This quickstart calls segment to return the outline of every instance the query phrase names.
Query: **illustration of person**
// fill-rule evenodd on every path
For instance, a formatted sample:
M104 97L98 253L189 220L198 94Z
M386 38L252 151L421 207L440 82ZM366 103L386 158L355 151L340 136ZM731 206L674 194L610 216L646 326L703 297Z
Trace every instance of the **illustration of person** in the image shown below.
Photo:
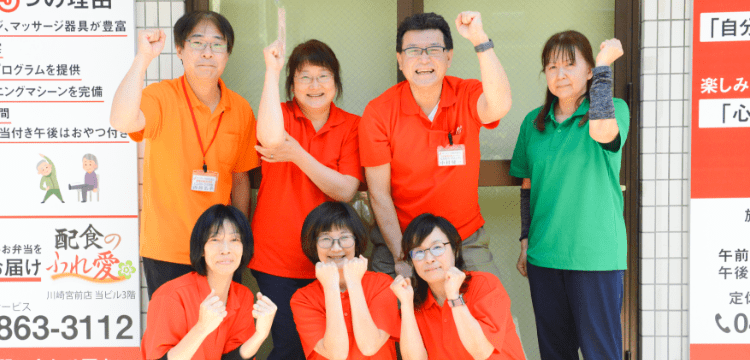
M83 168L86 172L84 176L84 184L76 185L69 185L69 189L72 190L80 189L82 196L82 202L87 202L87 195L88 191L98 192L98 183L97 176L94 170L98 169L98 162L96 156L89 153L84 155L82 160Z
M41 203L44 203L52 194L59 198L62 203L64 203L59 187L56 175L56 170L55 166L51 160L43 154L38 154L45 159L42 159L37 165L38 174L42 175L39 188L46 191L45 197Z

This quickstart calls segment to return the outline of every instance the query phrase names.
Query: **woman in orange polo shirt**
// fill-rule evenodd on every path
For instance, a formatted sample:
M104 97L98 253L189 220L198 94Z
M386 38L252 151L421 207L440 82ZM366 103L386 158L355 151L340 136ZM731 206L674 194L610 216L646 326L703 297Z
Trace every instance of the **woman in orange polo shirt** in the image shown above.
M357 132L359 117L343 111L334 105L333 99L342 92L339 64L333 51L325 44L317 40L310 40L297 46L290 55L287 67L286 88L287 102L280 104L279 89L280 72L284 64L284 41L278 40L264 50L266 65L265 83L258 112L257 137L261 146L256 147L262 158L262 180L252 224L256 253L250 265L261 291L279 306L271 332L274 348L267 358L273 360L292 360L305 358L289 305L292 294L315 279L315 267L303 253L300 238L303 221L309 212L321 203L331 200L350 202L363 178L359 160Z
M296 292L290 302L306 359L396 359L395 342L400 331L396 297L389 288L392 280L387 274L367 271L367 259L361 255L368 243L367 233L356 212L350 205L342 202L325 202L313 210L305 220L302 232L302 244L305 255L315 264L316 281Z
M277 308L269 298L258 293L258 300L254 303L253 294L244 286L232 281L233 275L242 271L253 255L253 238L248 221L241 211L231 206L217 204L206 210L197 221L190 238L190 258L194 271L166 283L157 289L150 300L147 316L147 327L142 339L141 350L144 359L248 359L254 356L262 343L267 337ZM257 319L257 324L253 324L253 317Z
M477 271L465 272L460 243L460 235L453 225L444 218L425 213L415 218L405 229L402 240L402 248L406 261L413 265L416 275L410 280L398 275L390 287L401 302L401 321L400 350L404 359L441 359L468 360L478 359L515 360L526 359L513 322L510 310L510 300L499 279L490 273Z

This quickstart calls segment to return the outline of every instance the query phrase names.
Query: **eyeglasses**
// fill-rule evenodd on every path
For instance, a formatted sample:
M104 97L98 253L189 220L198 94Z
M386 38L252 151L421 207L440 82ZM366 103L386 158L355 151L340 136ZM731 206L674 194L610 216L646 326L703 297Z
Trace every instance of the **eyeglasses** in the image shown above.
M324 249L330 249L336 241L341 248L349 248L355 245L355 236L350 234L346 234L337 239L326 236L322 236L317 239L317 245Z
M446 48L442 46L432 46L425 48L415 47L411 47L401 50L408 57L416 57L420 56L425 52L431 57L441 57Z
M210 43L199 40L187 39L186 42L190 43L190 47L195 50L200 51L204 50L208 46L210 46L212 52L217 53L226 53L228 49L228 45L224 43Z
M330 82L333 78L334 77L330 74L322 74L316 77L310 76L309 75L295 76L295 78L300 84L304 84L307 85L312 84L313 80L313 79L317 79L318 84L326 84Z
M409 252L411 258L414 260L420 261L424 259L426 255L426 251L429 251L433 257L437 257L445 253L446 247L444 246L450 244L449 242L434 245L428 249L424 250L425 249L414 249Z

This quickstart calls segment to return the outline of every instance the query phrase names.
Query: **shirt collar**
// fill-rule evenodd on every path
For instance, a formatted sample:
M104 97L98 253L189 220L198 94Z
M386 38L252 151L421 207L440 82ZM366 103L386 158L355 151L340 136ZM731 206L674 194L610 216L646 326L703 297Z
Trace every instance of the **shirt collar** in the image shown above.
M431 291L432 290L427 289L427 297L422 305L422 309L428 309L434 306L438 307L442 307L436 301Z
M207 277L200 275L196 272L191 273L197 286L200 299L205 299L211 291L210 287L207 280ZM227 304L226 306L227 310L235 310L240 307L239 298L237 291L237 287L230 283L230 288L228 293Z
M589 102L588 98L584 98L581 103L573 114L567 119L562 123L566 123L573 120L575 118L582 117L588 112L589 108ZM544 121L550 121L554 123L558 123L557 122L554 117L554 112L555 106L559 99L555 98L553 101L549 111Z
M411 91L411 88L408 81L403 81L401 97L404 101L402 103L402 111L407 114L412 115L417 115L422 111L415 99ZM441 96L439 100L438 106L442 108L452 106L456 101L455 90L451 82L449 82L449 77L445 76L442 83Z
M224 111L230 110L231 106L231 101L229 100L228 91L229 91L225 84L220 77L217 81L221 91L221 96L220 101L216 108L219 112ZM181 75L178 87L182 87L182 83L184 82L190 102L193 108L206 107L197 97L188 82L184 75Z

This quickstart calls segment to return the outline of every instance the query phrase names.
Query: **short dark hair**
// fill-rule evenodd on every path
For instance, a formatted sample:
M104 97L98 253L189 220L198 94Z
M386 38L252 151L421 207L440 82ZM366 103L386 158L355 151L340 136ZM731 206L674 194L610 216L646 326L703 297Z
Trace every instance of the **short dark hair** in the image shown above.
M398 53L402 52L403 39L405 32L413 30L429 30L436 29L442 32L446 49L449 50L453 49L453 45L450 28L445 19L441 16L431 12L412 15L403 20L398 27L397 32L397 40L396 49Z
M454 266L460 270L465 271L465 262L462 255L462 240L456 228L445 218L428 213L424 213L414 218L403 232L402 243L403 260L413 266L413 261L410 255L410 251L420 245L433 231L436 228L445 234L450 244L455 259ZM422 305L427 298L427 294L429 287L426 281L420 278L418 274L414 271L412 277L412 282L414 289L414 303L415 309ZM462 289L468 284L470 277L467 273Z
M333 51L327 44L315 39L311 39L296 46L292 52L287 63L287 75L285 87L287 100L292 100L292 89L294 81L294 77L301 68L308 64L318 66L325 68L333 73L334 81L337 91L337 99L341 98L343 91L343 87L340 74L340 65Z
M301 235L301 243L303 252L308 258L314 264L320 261L317 252L317 238L323 232L328 232L335 228L342 229L347 229L351 231L355 238L355 256L358 256L366 250L369 239L366 229L355 210L348 203L329 201L321 204L311 211L307 216L303 223Z
M244 214L238 209L232 206L220 204L216 204L207 209L198 219L192 231L190 242L190 256L191 264L197 273L203 276L207 276L207 268L204 255L205 245L210 238L215 235L222 229L224 221L227 220L235 227L239 234L242 242L243 248L241 260L238 268L235 272L235 276L242 273L249 263L253 255L254 246L252 233L250 225Z
M185 14L176 21L173 30L175 48L184 48L184 42L197 25L204 21L208 21L215 25L221 34L227 42L227 51L230 55L233 49L234 37L234 31L229 21L221 14L211 11L194 11Z

